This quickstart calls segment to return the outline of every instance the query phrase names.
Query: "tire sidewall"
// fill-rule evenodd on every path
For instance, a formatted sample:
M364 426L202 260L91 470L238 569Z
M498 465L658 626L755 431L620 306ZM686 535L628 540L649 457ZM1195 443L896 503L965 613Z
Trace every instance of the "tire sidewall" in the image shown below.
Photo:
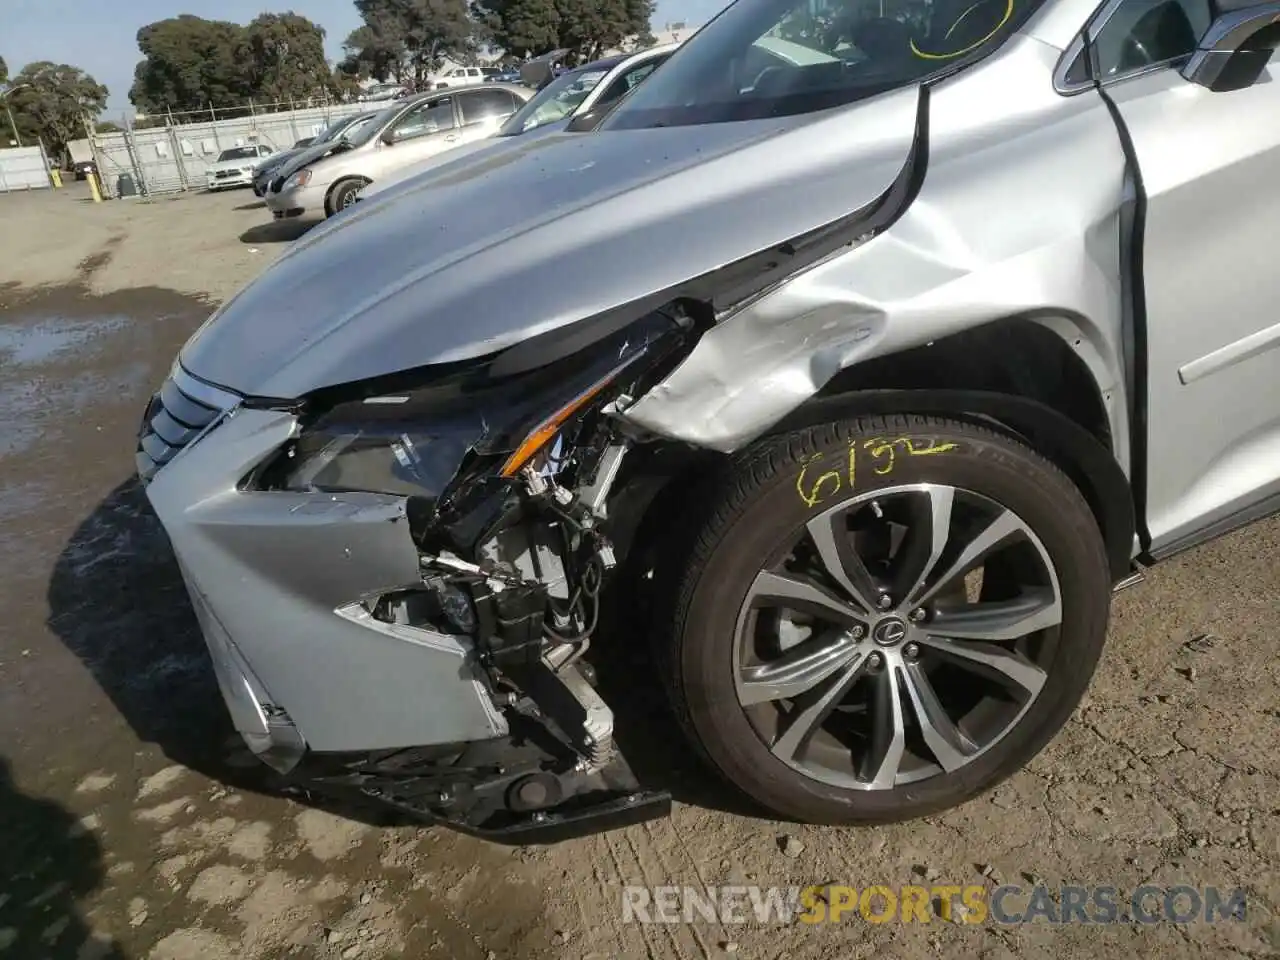
M1102 542L1090 509L1064 475L1016 441L967 424L931 425L927 428L885 433L881 439L910 439L918 449L946 451L928 455L910 455L906 443L897 445L891 458L870 456L866 445L878 436L856 426L836 425L778 443L770 455L771 475L753 490L720 533L691 593L680 641L679 670L686 709L704 750L726 776L772 810L816 823L904 819L950 807L998 782L1030 759L1065 722L1089 683L1104 641L1109 608L1110 584ZM1050 679L1017 726L989 750L950 776L938 776L889 791L847 790L806 777L773 756L738 704L734 673L737 616L755 574L812 518L855 496L887 487L933 482L979 493L1014 511L1037 533L1056 568L1064 613L1059 639L1048 669ZM848 481L849 449L856 451L852 487ZM828 479L815 489L816 479L834 470L841 480Z

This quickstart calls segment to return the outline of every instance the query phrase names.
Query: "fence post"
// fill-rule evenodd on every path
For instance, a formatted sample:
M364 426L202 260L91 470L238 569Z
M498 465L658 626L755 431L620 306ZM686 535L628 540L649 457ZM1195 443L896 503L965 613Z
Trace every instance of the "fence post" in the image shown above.
M209 108L212 119L211 128L215 142L216 150L220 153L222 149L218 133L216 113L210 101Z
M178 172L182 190L187 192L190 187L179 139L172 123L172 117L170 113L170 122L166 127Z
M149 192L143 175L141 166L138 159L132 121L126 115L125 142L139 196L149 196Z
M53 175L53 170L45 147L42 136L38 138L38 145L44 166L46 177L49 181L51 189L55 189L60 185Z
M97 132L91 116L87 111L82 111L81 118L90 146L95 172L92 176L96 177L99 192L107 196L111 196L103 178L103 164L98 142Z

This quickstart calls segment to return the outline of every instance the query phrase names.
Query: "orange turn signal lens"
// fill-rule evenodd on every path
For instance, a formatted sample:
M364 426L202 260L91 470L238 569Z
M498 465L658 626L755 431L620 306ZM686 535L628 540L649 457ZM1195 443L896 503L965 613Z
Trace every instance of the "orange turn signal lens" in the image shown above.
M611 371L605 376L540 423L521 443L504 464L499 474L506 479L512 477L517 473L556 435L564 423L601 392L624 369L630 364L630 359Z

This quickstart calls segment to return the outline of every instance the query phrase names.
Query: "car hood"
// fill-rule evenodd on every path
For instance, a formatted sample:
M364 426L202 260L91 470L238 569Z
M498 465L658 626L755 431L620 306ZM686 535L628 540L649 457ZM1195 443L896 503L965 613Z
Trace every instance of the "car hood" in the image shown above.
M419 176L432 173L444 167L469 161L482 152L487 157L497 152L516 148L528 144L532 139L566 131L571 121L565 120L535 128L522 134L504 137L493 136L462 145L437 156L422 161L396 172L392 176L376 181L363 189L360 195L362 200L386 195L393 189L400 190L411 180L416 180Z
M262 160L257 169L259 173L277 169L297 156L306 148L292 148L270 156Z
M276 176L287 178L301 169L329 155L344 142L340 137L336 140L310 146L301 150L276 169Z
M316 389L433 364L471 359L661 292L836 221L876 200L890 187L912 154L921 97L910 87L840 109L797 117L667 128L521 138L517 147L438 168L384 197L364 200L301 238L257 279L218 310L183 348L180 362L197 376L247 395L295 399Z

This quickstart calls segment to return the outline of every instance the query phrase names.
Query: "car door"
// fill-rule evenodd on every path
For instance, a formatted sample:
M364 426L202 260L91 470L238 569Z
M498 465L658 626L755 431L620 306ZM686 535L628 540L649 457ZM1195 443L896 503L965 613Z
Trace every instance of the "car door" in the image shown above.
M1134 349L1146 355L1146 457L1145 512L1152 553L1158 556L1268 511L1280 491L1280 274L1274 251L1280 220L1280 61L1273 55L1258 81L1241 89L1217 92L1183 77L1182 71L1216 16L1209 0L1121 0L1106 7L1091 27L1092 73L1123 129L1146 201L1140 225L1141 287L1145 303L1135 326Z
M456 98L459 106L459 118L461 125L461 142L470 142L492 136L507 118L514 114L521 104L511 93L502 89L482 88L459 93Z
M450 148L461 141L455 111L455 97L451 95L419 103L410 108L391 126L378 145L375 169L370 178L374 180Z

